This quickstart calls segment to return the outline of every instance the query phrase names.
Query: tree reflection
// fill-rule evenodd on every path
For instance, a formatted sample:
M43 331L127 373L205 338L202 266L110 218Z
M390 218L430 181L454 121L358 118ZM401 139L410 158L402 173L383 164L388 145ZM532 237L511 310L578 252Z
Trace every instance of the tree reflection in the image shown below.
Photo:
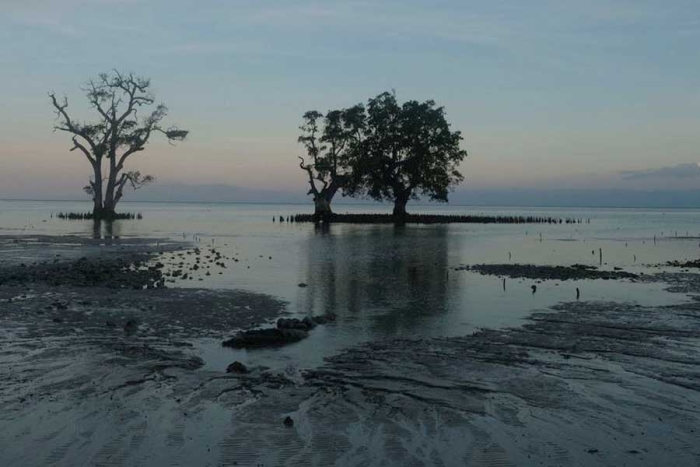
M92 227L92 239L119 239L121 230L119 221L107 220L101 220L97 219L93 220Z
M318 313L334 312L340 315L346 314L348 318L362 314L362 319L367 320L370 332L388 335L416 333L418 338L422 326L447 310L449 300L458 285L456 281L450 282L448 258L449 246L448 226L393 226L389 225L357 226L335 225L334 233L317 231L318 235L310 237L307 244L306 282L313 285L301 299L300 307Z

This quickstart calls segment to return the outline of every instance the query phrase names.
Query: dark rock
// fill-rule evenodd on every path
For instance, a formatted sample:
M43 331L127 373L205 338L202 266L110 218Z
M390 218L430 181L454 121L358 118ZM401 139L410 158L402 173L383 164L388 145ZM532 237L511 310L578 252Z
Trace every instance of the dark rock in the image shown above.
M284 420L283 422L285 426L289 427L293 427L294 425L294 421L291 417L287 416Z
M226 370L227 373L234 373L245 374L249 372L248 368L245 365L238 361L235 361L229 365L228 366Z
M298 287L303 288L308 287L308 284L301 282L303 283L299 283L298 286Z
M638 275L623 271L611 271L599 270L595 267L577 264L570 266L543 266L527 264L478 264L480 265L466 266L457 268L457 270L462 270L473 271L485 275L508 276L506 277L539 280L557 280L600 279L606 280L617 279L635 279L639 277Z
M307 331L315 327L315 323L307 318L301 320L294 318L279 318L276 325L278 329L294 329L303 330Z
M336 320L336 315L333 313L328 313L323 315L312 317L311 319L315 324L322 325Z
M306 325L308 329L312 329L316 326L316 322L315 322L309 317L304 317L301 322L305 325Z
M690 260L692 261L687 261L683 262L679 261L671 261L666 264L669 266L675 267L690 268L700 268L700 260Z
M128 333L135 333L138 328L138 324L135 319L130 319L125 323L124 327L124 331Z
M308 332L300 329L269 329L259 329L242 332L230 339L223 342L222 345L226 347L239 348L256 348L281 346L300 341L308 336Z

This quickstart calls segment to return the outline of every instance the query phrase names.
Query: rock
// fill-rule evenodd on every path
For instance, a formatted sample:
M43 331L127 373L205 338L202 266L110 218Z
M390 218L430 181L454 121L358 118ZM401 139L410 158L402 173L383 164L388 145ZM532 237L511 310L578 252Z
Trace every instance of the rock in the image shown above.
M276 324L278 329L302 330L307 331L314 329L318 325L322 325L336 320L336 315L331 313L313 317L306 317L301 320L294 318L279 318Z
M294 425L294 420L289 416L287 416L284 420L284 425L288 427L293 427Z
M296 342L308 337L308 332L301 329L275 329L270 328L266 329L261 329L245 331L228 340L222 342L222 346L236 348L254 348L282 346Z
M303 283L299 283L298 286L298 287L303 288L308 287L308 284L301 282Z
M311 319L315 324L320 325L326 324L330 322L332 322L336 320L336 315L333 313L328 313L323 315L312 317Z
M608 280L615 279L635 279L640 276L620 270L608 271L603 271L591 266L576 264L569 266L542 266L527 264L479 264L477 265L460 267L456 270L467 270L476 272L485 275L492 275L522 279L531 279L539 281L546 280L554 280L563 281L567 280L598 279Z
M125 323L124 327L124 331L131 334L132 333L136 332L138 328L138 324L135 319L130 319Z
M307 331L315 327L315 323L313 323L309 318L304 318L304 320L300 320L295 318L279 318L276 325L278 329L294 329L303 330Z
M305 325L306 325L308 329L313 329L315 326L316 328L316 324L311 318L307 317L306 317L301 320L301 322Z
M228 366L226 370L227 373L234 373L245 374L249 372L248 368L245 365L238 361L235 361L229 365Z

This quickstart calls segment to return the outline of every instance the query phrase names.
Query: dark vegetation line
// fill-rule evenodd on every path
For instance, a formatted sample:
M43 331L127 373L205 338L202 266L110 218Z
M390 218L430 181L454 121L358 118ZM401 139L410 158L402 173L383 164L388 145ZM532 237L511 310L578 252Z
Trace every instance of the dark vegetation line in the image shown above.
M590 221L577 218L565 218L530 216L491 216L469 215L445 215L423 214L407 214L399 217L389 214L337 214L333 213L326 217L325 222L338 223L375 224L388 223L404 223L427 224L450 223L497 224L578 224ZM285 219L286 221L303 223L318 222L318 218L314 215L308 214L298 214ZM280 215L279 222L284 222L285 218Z
M107 216L104 212L97 215L93 212L81 213L68 212L66 213L60 212L54 217L64 220L132 220L134 219L141 220L143 217L141 213L111 213Z

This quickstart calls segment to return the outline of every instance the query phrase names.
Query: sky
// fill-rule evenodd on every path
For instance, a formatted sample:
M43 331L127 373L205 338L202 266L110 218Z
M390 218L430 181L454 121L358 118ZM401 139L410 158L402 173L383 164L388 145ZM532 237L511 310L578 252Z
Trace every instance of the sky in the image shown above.
M700 3L696 0L585 0L482 1L454 0L321 1L157 0L0 0L0 197L79 197L91 171L83 157L72 151L69 136L51 131L55 120L47 95L50 90L68 97L71 110L83 121L91 118L80 86L100 72L116 69L152 78L156 98L171 109L167 122L192 131L187 141L173 146L157 140L131 159L129 168L156 175L159 183L186 191L188 185L232 185L243 189L304 194L308 188L296 158L304 152L296 140L304 111L347 107L393 88L399 100L433 100L444 107L454 130L461 130L469 156L460 167L466 179L458 190L567 189L700 190L700 85Z

